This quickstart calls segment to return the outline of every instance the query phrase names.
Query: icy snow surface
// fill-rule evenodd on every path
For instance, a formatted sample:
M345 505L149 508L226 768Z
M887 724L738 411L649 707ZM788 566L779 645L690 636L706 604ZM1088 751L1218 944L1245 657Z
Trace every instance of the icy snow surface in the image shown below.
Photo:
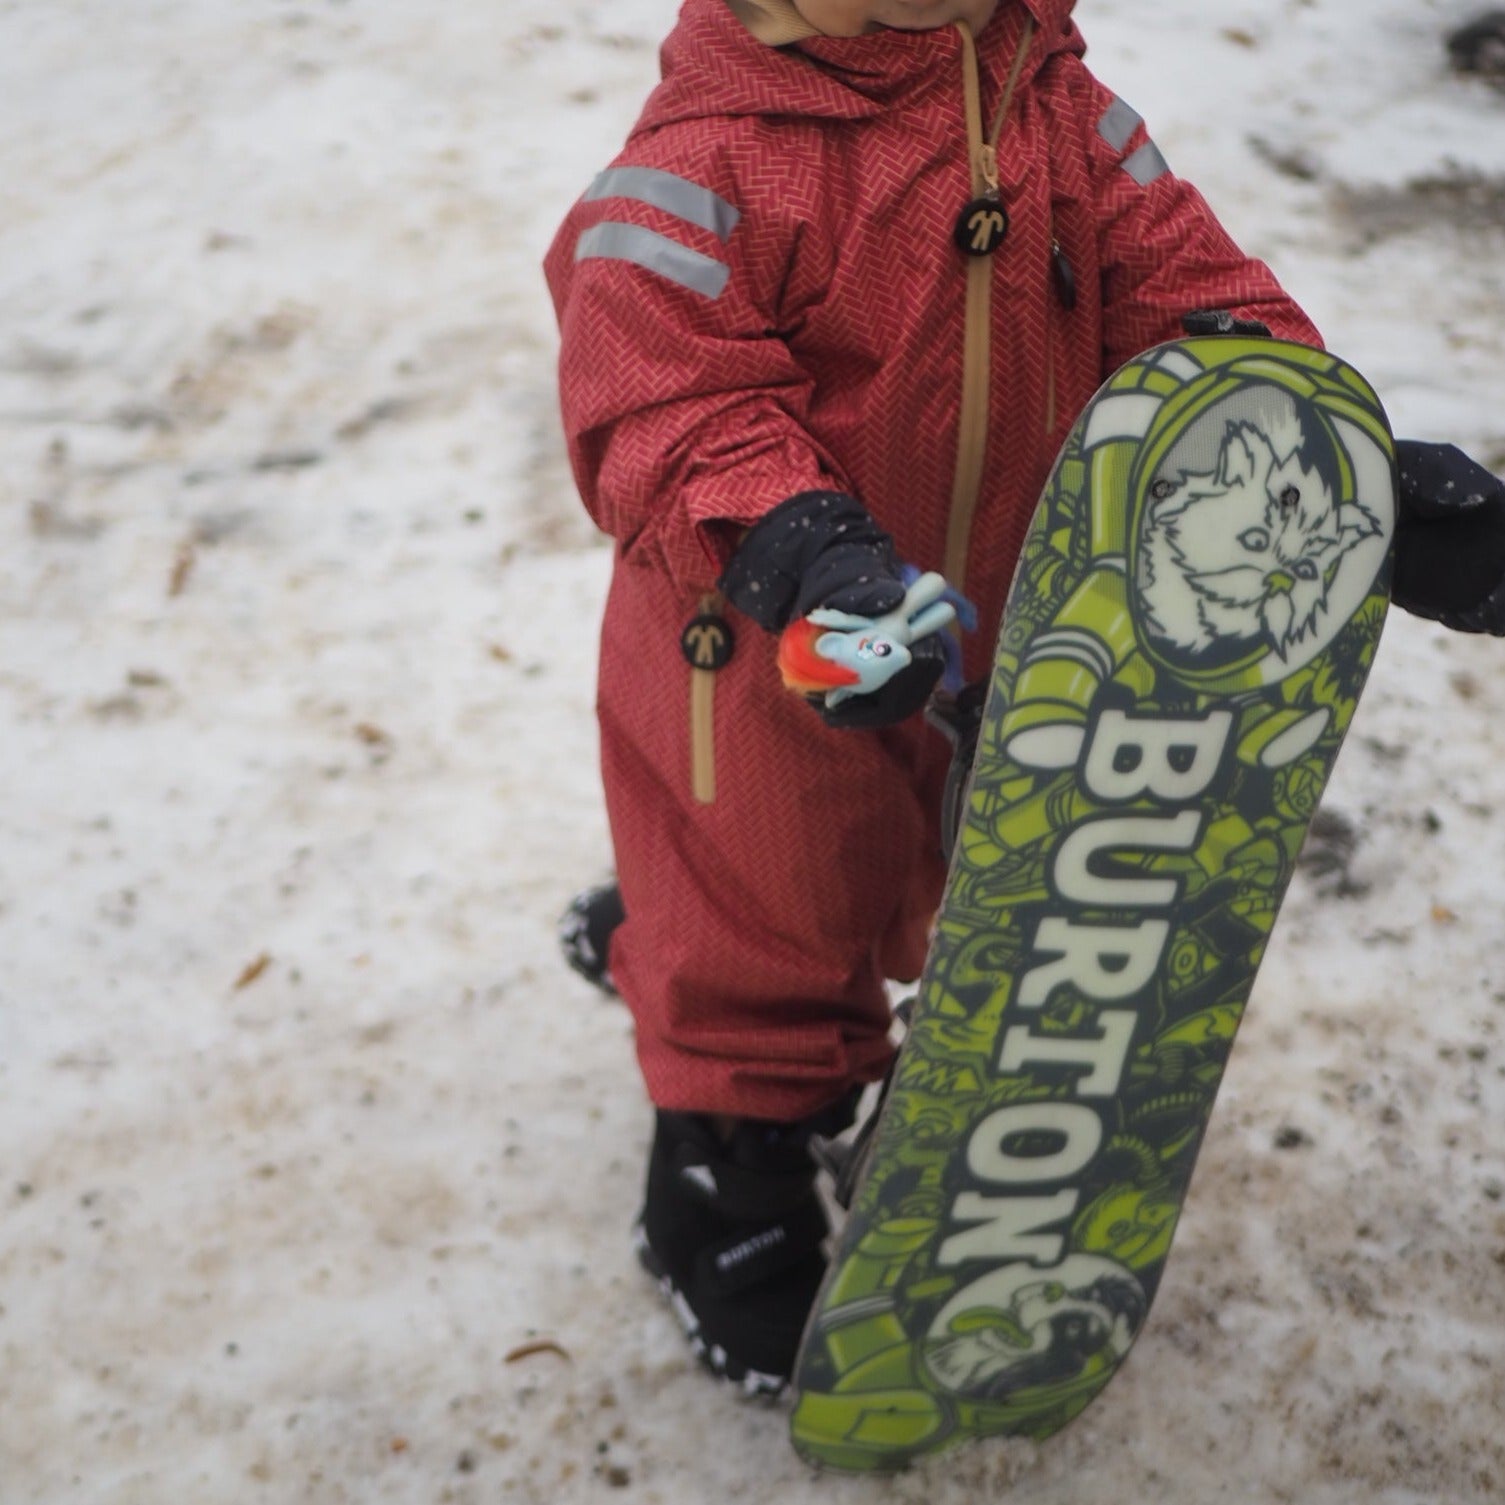
M740 1404L698 1373L628 1250L648 1123L625 1017L560 968L551 929L564 897L608 861L594 762L592 654L609 556L572 499L554 413L552 321L537 265L553 225L615 148L650 83L671 0L520 0L437 6L399 0L0 0L0 1503L74 1505L248 1502L843 1502L1467 1502L1505 1499L1505 970L1498 961L1505 879L1505 649L1397 617L1329 796L1328 868L1298 877L1231 1065L1158 1306L1126 1370L1075 1427L1045 1446L986 1445L890 1482L814 1477L787 1450L783 1411ZM1382 390L1400 432L1451 438L1505 468L1505 94L1449 76L1440 37L1470 11L1453 0L1082 0L1095 65L1149 120L1160 144Z

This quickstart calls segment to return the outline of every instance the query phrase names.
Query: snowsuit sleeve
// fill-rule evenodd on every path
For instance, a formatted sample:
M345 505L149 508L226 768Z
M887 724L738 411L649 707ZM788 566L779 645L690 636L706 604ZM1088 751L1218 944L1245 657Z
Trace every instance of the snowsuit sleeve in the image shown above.
M1083 69L1079 81L1098 232L1102 286L1105 370L1111 371L1151 346L1183 335L1182 315L1197 309L1218 309L1265 323L1274 336L1320 347L1321 335L1264 263L1244 255L1220 223L1203 197L1192 185L1174 175L1136 112Z
M737 180L737 129L726 124L713 135L705 128L659 130L633 143L572 208L544 263L561 326L560 394L569 455L581 497L596 523L618 540L627 561L664 567L687 591L704 589L718 576L742 530L787 497L805 490L845 485L838 468L804 428L813 385L781 334L781 303L803 228L779 215L775 194L746 192Z

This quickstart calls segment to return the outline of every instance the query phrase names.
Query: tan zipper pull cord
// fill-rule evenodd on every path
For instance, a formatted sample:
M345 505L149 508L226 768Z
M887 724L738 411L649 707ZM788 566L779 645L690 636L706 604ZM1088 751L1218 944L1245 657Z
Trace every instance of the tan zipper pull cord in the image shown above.
M1026 16L1017 51L996 112L989 138L990 149L995 177L997 172L997 145L1024 68L1029 53L1035 26L1034 17Z
M992 256L968 259L967 274L963 382L956 468L954 476L943 571L948 581L960 591L964 586L972 526L980 493L987 441L990 392ZM964 97L974 195L997 198L1000 192L997 146L1029 52L1034 30L1032 16L1025 23L1012 67L992 125L991 141L983 137L980 72L975 40L966 23L956 23L962 47Z
M958 22L965 56L964 88L966 96L967 117L973 164L974 193L996 199L1000 196L1001 182L998 164L998 144L1029 53L1035 23L1032 17L1026 17L1015 56L987 137L982 137L980 71L974 38L969 28Z
M974 194L981 196L991 187L996 195L998 184L996 150L989 153L989 145L983 138L980 73L975 40L969 26L960 22L955 24L961 41L963 61L963 83L965 116L972 170L972 187Z

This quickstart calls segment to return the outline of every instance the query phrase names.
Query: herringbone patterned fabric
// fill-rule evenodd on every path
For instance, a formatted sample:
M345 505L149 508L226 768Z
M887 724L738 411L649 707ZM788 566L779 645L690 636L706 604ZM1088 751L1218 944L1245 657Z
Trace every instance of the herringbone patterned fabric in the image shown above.
M945 546L961 391L966 269L951 232L971 193L959 38L952 27L764 47L716 0L688 0L663 52L663 78L615 166L654 169L653 192L581 199L562 227L545 267L562 322L561 398L575 476L587 508L620 548L605 620L600 702L604 780L628 918L613 950L612 971L634 1011L649 1094L663 1107L788 1118L813 1111L886 1063L887 1012L880 979L916 972L941 883L935 812L945 748L918 724L880 735L830 733L778 684L771 642L741 618L738 651L716 682L717 803L697 806L689 790L689 673L678 640L743 527L798 491L830 486L862 497L914 564L938 568ZM1264 321L1281 337L1316 342L1316 333L1263 265L1241 255L1196 190L1167 171L1142 184L1147 132L1087 70L1067 0L1030 0L1039 27L998 153L1010 233L993 260L992 399L985 475L965 585L982 618L966 646L968 676L984 675L1022 536L1061 439L1103 378L1131 355L1179 333L1182 313L1212 306ZM979 39L986 117L995 108L1024 27L1025 6L1006 0ZM1077 304L1068 310L1052 282L1053 242L1074 270Z

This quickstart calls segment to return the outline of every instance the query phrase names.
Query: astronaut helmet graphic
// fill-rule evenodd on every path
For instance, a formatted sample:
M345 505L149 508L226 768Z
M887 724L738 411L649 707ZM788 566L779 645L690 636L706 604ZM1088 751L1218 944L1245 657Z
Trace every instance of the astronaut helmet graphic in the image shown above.
M1329 645L1374 587L1386 561L1394 517L1389 457L1368 431L1313 399L1270 380L1200 404L1166 404L1161 433L1151 432L1137 486L1138 524L1131 548L1136 615L1147 652L1183 680L1213 688L1237 689L1277 683L1309 664Z

